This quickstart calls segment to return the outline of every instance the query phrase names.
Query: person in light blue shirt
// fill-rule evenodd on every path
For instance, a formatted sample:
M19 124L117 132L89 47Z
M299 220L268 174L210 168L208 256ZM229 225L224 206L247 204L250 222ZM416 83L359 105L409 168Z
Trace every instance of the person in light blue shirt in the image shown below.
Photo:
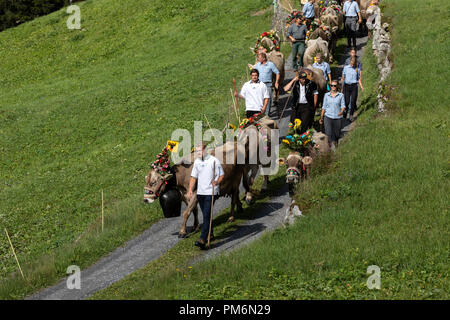
M327 62L323 61L323 58L321 53L319 51L316 56L316 62L313 63L313 67L316 68L321 69L324 75L325 82L326 80L329 85L331 82L331 71L330 66Z
M353 0L349 0L343 4L343 11L345 18L345 27L347 34L347 39L348 47L356 47L356 35L358 28L358 24L362 23L361 13L357 2Z
M269 92L270 96L268 106L266 110L266 114L269 114L273 101L272 78L273 74L277 75L274 84L275 88L278 92L279 86L280 72L272 61L267 61L267 54L261 51L258 55L258 63L253 67L259 71L259 80L265 84Z
M309 29L309 25L315 17L314 4L315 0L309 0L303 7L302 12L304 16L307 20L306 23Z
M342 125L342 121L343 115L345 111L345 99L344 95L337 90L338 82L335 80L330 82L331 91L325 94L322 108L321 117L319 122L324 125L325 134L328 136L330 145L333 144L335 148L338 143L340 137Z
M364 90L361 79L359 70L357 67L357 60L355 56L350 59L350 65L345 66L343 72L341 81L342 81L344 85L344 90L343 88L345 100L346 110L343 117L346 117L348 111L350 108L350 121L353 121L353 115L356 110L356 103L358 95L358 83L362 91Z

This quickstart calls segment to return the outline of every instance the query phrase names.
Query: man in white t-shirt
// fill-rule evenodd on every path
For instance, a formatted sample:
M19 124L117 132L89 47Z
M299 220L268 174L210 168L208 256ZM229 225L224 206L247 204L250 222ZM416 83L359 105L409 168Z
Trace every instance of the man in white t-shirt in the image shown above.
M246 107L246 117L249 118L256 114L261 113L265 113L270 99L270 94L266 86L263 82L259 81L259 71L256 69L252 69L250 74L251 76L251 81L244 83L240 93L235 92L234 95L239 98L245 99Z
M219 192L219 185L222 181L224 177L224 172L219 160L213 156L206 153L206 144L201 142L195 149L196 160L194 162L189 186L187 196L187 198L191 198L197 181L197 199L203 215L203 223L200 238L194 244L204 250L208 237L211 214L211 207L213 203L212 195L214 187L214 202ZM213 237L213 229L211 225L211 240Z

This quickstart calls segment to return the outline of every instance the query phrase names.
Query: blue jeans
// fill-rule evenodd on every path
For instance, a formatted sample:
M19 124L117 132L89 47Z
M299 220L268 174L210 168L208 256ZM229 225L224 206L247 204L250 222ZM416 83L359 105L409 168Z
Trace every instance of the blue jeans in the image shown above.
M206 242L208 237L209 231L211 208L212 196L210 195L197 195L197 199L201 209L203 216L203 223L202 225L200 238L204 241ZM212 225L211 228L211 236L214 234ZM216 195L214 197L214 203L216 199L216 198L220 196Z

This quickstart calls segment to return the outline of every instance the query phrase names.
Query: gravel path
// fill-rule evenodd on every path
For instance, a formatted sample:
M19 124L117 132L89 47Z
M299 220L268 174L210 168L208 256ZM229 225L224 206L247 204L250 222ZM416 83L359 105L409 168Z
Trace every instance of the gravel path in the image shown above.
M56 285L27 298L39 300L73 300L84 299L118 281L129 274L161 256L179 241L178 232L181 222L181 216L162 220L154 224L141 235L131 240L92 266L81 272L81 289L68 290L66 284L66 278ZM231 236L213 244L211 249L206 252L200 259L208 259L224 251L233 249L248 243L259 237L263 232L274 229L280 225L290 201L286 184L282 189L278 190L274 196L266 203L257 214L242 224L238 228ZM284 115L279 124L281 137L287 134L290 114L290 109L286 108ZM217 213L230 206L230 198L219 198L216 203L214 211ZM367 41L367 37L358 39L358 55L362 55L362 49ZM285 83L295 76L294 72L287 70ZM280 113L285 104L287 94L281 96L280 105ZM273 119L278 119L278 110L271 110L270 115ZM286 62L286 70L292 69L290 56ZM344 134L350 130L350 123L343 130ZM336 71L338 76L342 71L342 67ZM340 59L341 64L347 57L345 56ZM202 220L201 213L199 209L200 223ZM160 205L156 201L154 205ZM189 224L192 224L192 217Z

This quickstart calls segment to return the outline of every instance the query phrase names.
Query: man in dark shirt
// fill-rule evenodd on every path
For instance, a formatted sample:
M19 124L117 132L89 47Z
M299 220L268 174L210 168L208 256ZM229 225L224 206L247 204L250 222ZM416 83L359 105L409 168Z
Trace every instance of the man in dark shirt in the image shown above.
M305 71L301 71L299 76L292 79L284 88L285 91L289 91L293 86L293 96L291 104L292 111L291 114L291 121L293 124L296 117L302 121L299 134L301 134L305 132L312 127L314 118L314 111L316 108L318 100L318 92L316 83L307 79L307 75Z
M287 33L288 38L292 41L292 56L293 62L292 60L294 70L297 70L299 66L303 67L303 57L305 50L305 43L307 28L302 22L302 18L298 15L295 20L295 23L289 26ZM297 59L298 54L300 61L299 63Z

